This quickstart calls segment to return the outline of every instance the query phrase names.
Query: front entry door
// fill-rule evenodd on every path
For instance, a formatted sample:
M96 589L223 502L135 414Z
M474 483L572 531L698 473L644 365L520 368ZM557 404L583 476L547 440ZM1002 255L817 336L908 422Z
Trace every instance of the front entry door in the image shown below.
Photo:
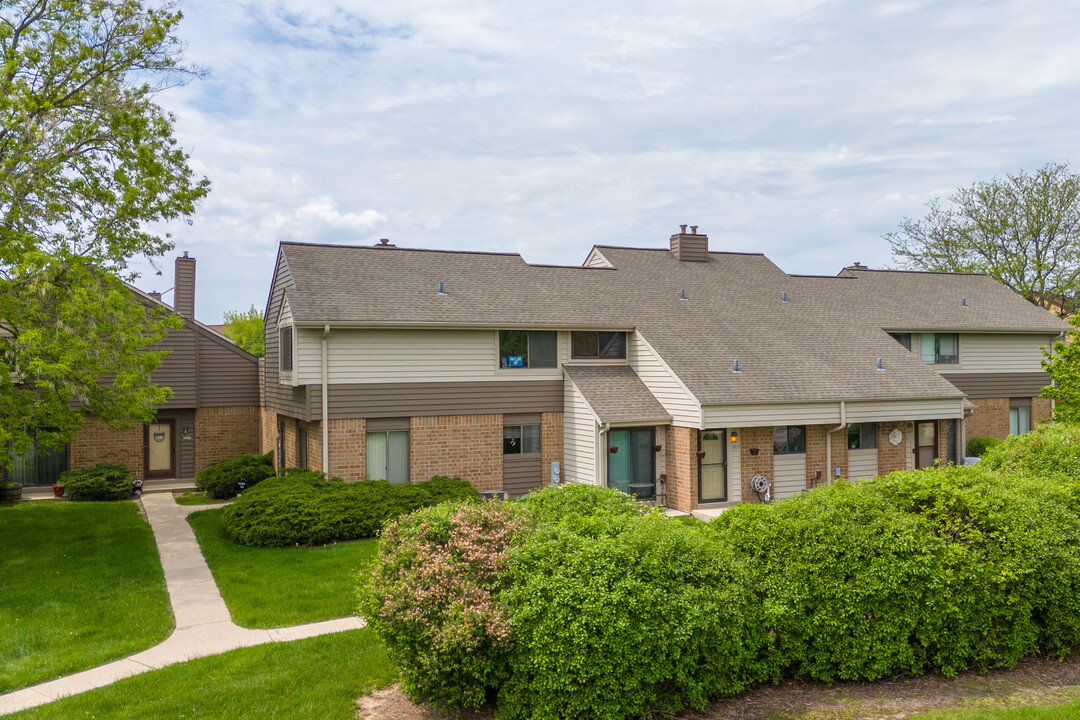
M934 467L934 461L937 456L937 421L921 421L916 423L915 443L916 469Z
M168 419L156 421L146 426L145 473L146 478L176 478L175 425L175 420Z
M725 431L716 430L701 431L700 450L704 453L700 461L700 481L699 494L700 502L723 502L727 500L726 457Z
M654 455L653 451L654 435L654 427L643 428L611 429L608 433L608 486L636 496L640 498L652 498L655 494Z

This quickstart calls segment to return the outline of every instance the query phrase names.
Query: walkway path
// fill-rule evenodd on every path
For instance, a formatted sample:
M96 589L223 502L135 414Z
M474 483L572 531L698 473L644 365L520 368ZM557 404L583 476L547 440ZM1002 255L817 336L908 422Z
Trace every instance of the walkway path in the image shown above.
M188 513L214 506L181 506L176 504L171 493L150 493L143 496L142 503L153 531L159 551L176 624L174 632L161 644L123 659L78 673L19 690L0 696L0 715L40 705L64 697L111 684L121 679L189 660L243 647L273 642L284 642L364 627L363 619L353 617L270 630L246 629L234 624L186 518Z

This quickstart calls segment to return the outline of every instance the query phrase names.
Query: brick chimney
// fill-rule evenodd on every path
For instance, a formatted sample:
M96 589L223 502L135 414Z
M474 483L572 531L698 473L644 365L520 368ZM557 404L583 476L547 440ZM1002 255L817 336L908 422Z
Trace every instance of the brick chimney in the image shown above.
M698 226L690 226L690 233L687 232L687 225L680 225L680 232L671 236L670 241L671 252L681 261L704 262L708 260L708 236L704 234L697 234Z
M186 318L194 320L195 292L195 258L189 258L186 250L181 257L177 257L175 263L174 288L174 302L173 307L176 312Z
M162 302L162 293L157 291L151 291L147 293L149 297L159 302Z

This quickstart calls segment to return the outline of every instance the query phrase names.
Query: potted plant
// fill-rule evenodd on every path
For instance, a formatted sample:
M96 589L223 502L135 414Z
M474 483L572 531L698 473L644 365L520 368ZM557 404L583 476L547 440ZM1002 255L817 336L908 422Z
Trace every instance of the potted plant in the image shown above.
M18 503L21 499L22 485L11 481L0 484L0 503Z
M54 497L58 498L64 496L65 488L63 482L57 482L52 485L52 489L54 493Z

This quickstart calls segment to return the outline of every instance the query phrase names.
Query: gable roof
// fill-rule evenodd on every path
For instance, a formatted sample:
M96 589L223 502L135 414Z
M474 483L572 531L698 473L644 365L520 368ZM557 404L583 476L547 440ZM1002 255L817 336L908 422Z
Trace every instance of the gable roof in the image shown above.
M630 366L623 365L564 365L563 369L576 386L602 423L651 422L670 422L671 417Z

